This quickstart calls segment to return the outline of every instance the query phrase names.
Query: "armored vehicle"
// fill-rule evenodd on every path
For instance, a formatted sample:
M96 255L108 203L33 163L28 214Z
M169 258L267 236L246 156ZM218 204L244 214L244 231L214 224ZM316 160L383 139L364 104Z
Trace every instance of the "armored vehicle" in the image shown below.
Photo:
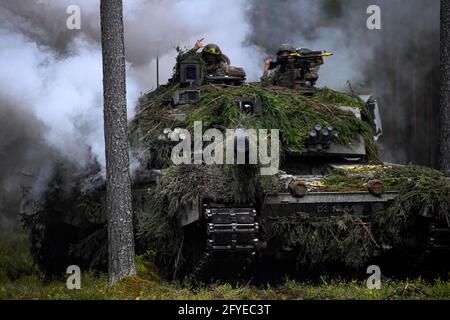
M383 133L378 105L374 97L349 95L326 88L305 92L294 88L277 87L245 82L245 72L239 68L231 68L229 73L218 75L206 74L203 61L195 54L180 51L172 78L167 84L142 96L137 107L137 114L129 126L133 157L138 165L133 174L136 245L138 253L150 252L163 275L168 278L210 279L219 276L237 277L270 266L304 274L334 270L365 270L372 263L384 263L383 256L410 270L432 266L446 268L450 246L450 183L440 172L427 168L383 163L378 157L376 141ZM103 186L97 170L76 178L78 182L65 195L47 196L33 209L24 210L24 221L31 231L31 239L36 260L47 273L62 272L68 263L101 270L106 266L106 241ZM251 157L256 137L259 157ZM231 137L232 148L225 148L227 137ZM54 184L51 190L62 189ZM182 160L175 165L174 158Z

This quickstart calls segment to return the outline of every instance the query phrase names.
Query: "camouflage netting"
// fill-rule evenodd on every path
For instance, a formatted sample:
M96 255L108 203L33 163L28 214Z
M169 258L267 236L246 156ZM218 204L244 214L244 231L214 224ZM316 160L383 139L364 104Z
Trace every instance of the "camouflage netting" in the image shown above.
M360 108L364 117L366 105L358 99L326 88L320 90L311 97L303 96L288 88L264 88L257 84L247 84L239 87L205 86L198 88L202 93L200 101L195 105L181 107L188 116L184 119L180 119L175 108L170 105L170 96L178 87L173 83L142 99L138 115L131 125L133 145L153 155L153 163L169 169L158 187L151 191L152 207L140 215L139 238L145 245L161 252L168 265L176 266L182 263L180 255L183 238L182 232L176 226L176 210L197 196L237 202L233 195L246 193L236 192L246 179L237 180L223 171L234 170L239 166L205 168L204 166L170 167L170 151L157 138L164 128L178 127L192 129L194 121L202 121L204 130L217 123L226 128L278 128L281 133L282 153L288 146L299 150L303 148L309 132L318 124L335 126L339 133L339 141L344 144L348 143L358 134L364 135L370 160L378 162L377 152L370 127L364 122L357 119L352 113L340 110L338 106L345 105ZM402 232L407 226L409 218L426 210L438 218L448 219L449 192L450 184L438 171L417 166L393 166L367 165L333 170L320 181L313 182L308 186L309 192L367 191L367 182L376 179L382 181L387 191L396 190L401 194L388 210L377 214L368 221L363 221L346 213L340 216L318 217L303 213L277 219L274 232L278 236L284 236L286 244L299 249L298 264L310 267L325 263L341 263L354 269L362 265L384 244L392 244L402 242ZM253 196L259 189L265 192L288 192L288 181L279 174L273 177L263 177L255 174L248 188ZM251 115L242 113L236 108L234 97L243 95L260 97L262 104L262 114ZM210 177L209 184L202 181L206 175ZM202 190L197 190L200 185L209 186Z
M379 212L363 221L345 213L341 216L319 217L304 213L299 213L289 217L277 218L274 224L274 235L283 237L286 244L296 248L299 252L298 263L309 268L328 263L343 263L349 267L358 267L364 265L368 259L373 257L377 249L381 250L384 245L392 246L401 252L405 247L408 235L406 230L417 217L427 217L450 226L450 180L439 171L424 167L408 165L410 166L358 166L335 170L331 172L319 183L313 183L313 191L367 191L366 183L373 178L382 181L387 191L398 191L399 195L387 210ZM275 185L272 180L272 187Z
M356 268L361 267L367 259L369 259L378 245L374 238L370 229L370 225L358 218L346 213L338 217L326 217L305 213L300 213L289 216L274 218L274 225L273 236L282 237L285 241L285 245L297 250L298 254L297 259L298 266L312 270L318 266L324 266L333 263L343 264L349 267Z
M207 199L221 203L236 204L246 204L254 201L256 186L251 184L243 186L236 182L244 175L250 182L256 180L251 178L255 172L255 167L251 168L247 167L242 171L240 166L179 165L170 167L164 174L159 184L154 188L148 190L149 206L143 211L137 213L138 217L137 239L140 247L144 247L148 250L153 250L158 253L160 264L165 266L165 269L175 273L167 276L173 277L182 265L181 249L183 242L183 231L177 226L177 214L182 207L190 205L198 199ZM242 190L244 186L247 190Z
M281 147L283 152L289 147L302 150L309 133L317 124L335 126L339 134L339 141L344 144L348 143L360 133L366 138L371 156L376 154L370 127L364 122L357 119L353 113L341 110L338 106L344 105L360 108L364 113L365 104L359 99L324 88L311 97L306 97L291 89L281 88L264 88L257 84L248 84L238 87L217 86L211 85L198 88L201 92L201 99L197 104L174 108L170 104L170 98L173 92L179 88L176 84L170 84L166 87L162 87L141 99L138 114L131 125L132 146L143 154L150 154L150 167L169 168L156 188L149 191L150 207L144 212L139 212L138 240L142 246L158 251L164 265L176 272L183 263L180 255L183 239L183 232L177 228L177 210L198 197L224 201L233 204L252 202L260 184L265 178L258 175L257 167L227 166L205 166L201 165L179 166L172 166L170 161L171 145L157 140L164 128L186 128L192 130L195 121L202 121L203 130L218 124L223 128L279 129L281 134ZM245 114L238 109L234 98L242 95L261 98L262 114ZM188 116L184 118L179 116L180 110Z
M385 179L387 187L391 189L398 189L399 195L388 210L379 214L374 217L374 224L379 231L380 236L383 240L397 246L401 246L404 239L402 235L407 228L410 221L414 220L416 216L430 217L437 221L441 221L450 227L450 180L440 172L432 169L416 166L407 166L403 167L388 167L378 174Z
M132 145L137 149L144 149L154 156L151 163L165 168L170 165L169 161L170 151L163 148L164 146L157 138L162 132L164 128L173 128L177 127L192 129L194 121L202 121L204 131L214 124L227 128L280 129L282 152L289 148L302 150L310 132L317 124L334 126L339 134L339 142L346 145L360 133L365 139L369 159L377 161L377 152L370 126L365 122L358 119L351 112L341 110L339 106L351 106L359 108L365 113L365 104L359 99L325 88L320 90L311 97L301 95L293 89L281 88L265 88L257 84L248 84L237 87L229 87L209 85L198 88L202 92L200 101L195 105L180 108L188 115L186 119L179 119L178 110L170 106L170 95L178 88L175 84L151 93L151 98L143 98L138 109L138 114L131 125ZM260 97L262 104L262 114L248 114L240 112L235 103L235 97L243 96Z

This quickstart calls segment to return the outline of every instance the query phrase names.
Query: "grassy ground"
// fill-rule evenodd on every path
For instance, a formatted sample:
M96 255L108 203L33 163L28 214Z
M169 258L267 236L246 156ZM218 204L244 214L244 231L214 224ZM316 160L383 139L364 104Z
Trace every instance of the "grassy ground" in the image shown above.
M160 279L151 264L142 257L137 258L138 276L129 278L112 287L108 285L106 275L95 276L89 273L81 275L81 290L68 290L64 280L45 283L38 271L31 262L31 257L26 248L26 238L19 233L6 239L0 235L0 299L129 299L133 300L156 299L191 299L195 300L228 299L232 300L249 299L285 300L294 299L361 299L368 300L391 299L450 299L450 282L438 280L431 282L419 279L413 280L394 281L386 280L382 282L382 288L378 290L367 289L364 281L348 281L323 278L317 283L301 283L286 279L281 285L273 286L269 285L257 287L245 284L233 286L229 284L214 284L195 288L167 282Z
M437 280L433 283L428 283L420 279L412 281L393 281L383 282L381 290L373 290L367 289L364 283L356 281L324 280L319 284L303 283L287 280L282 285L275 287L268 286L258 288L248 285L232 286L228 284L215 284L195 289L165 282L148 280L138 277L127 278L120 283L111 287L107 285L106 276L95 277L91 275L83 275L80 290L68 290L63 282L53 282L45 285L37 276L30 276L0 285L0 299L80 299L84 300L111 299L151 300L155 299L168 300L186 299L193 300L219 300L223 299L238 300L256 300L261 299L266 300L301 300L305 299L338 300L346 299L369 300L392 300L417 299L450 300L450 283Z

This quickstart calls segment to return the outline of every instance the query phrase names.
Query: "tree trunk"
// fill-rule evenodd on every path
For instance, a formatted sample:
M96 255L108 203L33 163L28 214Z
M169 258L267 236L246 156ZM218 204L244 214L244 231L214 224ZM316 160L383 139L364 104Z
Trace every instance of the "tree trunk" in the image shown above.
M450 0L441 0L441 63L440 67L441 71L441 97L440 101L441 107L441 137L440 141L441 147L441 167L446 176L450 176Z
M122 0L101 0L101 23L103 66L104 108L105 150L106 155L107 203L108 225L109 267L109 280L112 285L124 277L136 274L131 195L129 164L129 148L126 105L126 90L125 59Z

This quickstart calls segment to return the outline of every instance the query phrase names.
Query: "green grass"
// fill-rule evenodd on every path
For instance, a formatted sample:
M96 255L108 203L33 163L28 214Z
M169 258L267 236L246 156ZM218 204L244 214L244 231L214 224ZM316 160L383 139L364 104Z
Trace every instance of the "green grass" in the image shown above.
M1 218L0 221L0 285L7 281L13 281L25 276L30 276L36 274L38 271L32 261L32 258L28 246L26 235L18 227L8 228L3 228L4 222Z
M180 285L156 280L147 280L140 277L127 278L114 286L109 286L105 275L98 277L88 274L82 276L81 290L68 290L62 281L45 284L36 276L30 276L0 285L0 299L34 299L51 300L55 299L100 300L104 299L149 300L180 300L184 299L195 300L285 300L307 300L311 299L330 300L345 300L349 299L364 300L400 300L421 299L444 300L450 299L450 283L437 280L433 282L427 282L422 279L398 281L384 281L380 290L368 290L363 281L323 280L319 284L309 283L301 283L290 280L286 280L282 285L257 287L246 285L214 284L198 288L184 287Z
M362 279L352 281L328 278L323 278L318 282L298 282L286 279L279 285L254 286L246 284L237 285L214 283L197 287L161 280L155 267L151 261L154 255L150 252L137 258L137 264L138 276L130 277L113 286L109 286L105 274L95 276L91 273L83 273L81 279L81 290L68 290L64 280L49 282L45 282L38 270L34 267L27 249L26 239L19 231L13 239L6 239L2 236L0 261L1 271L9 270L0 282L0 300L16 299L39 300L101 300L106 299L117 300L180 300L184 299L195 300L263 300L330 299L337 300L356 299L360 300L409 299L421 299L446 300L450 299L450 282L439 280L430 282L422 279L395 281L389 280L383 280L381 290L369 290Z
M371 290L366 287L365 280L345 280L337 278L323 277L319 280L314 282L302 282L286 279L280 284L274 286L269 284L256 286L245 283L234 285L226 283L216 283L194 287L192 285L166 281L161 278L158 270L154 264L154 252L150 251L136 257L137 276L127 278L113 286L108 285L107 274L94 275L91 271L82 273L80 290L68 290L64 279L46 282L42 275L33 263L29 250L29 244L26 236L20 227L8 227L7 233L0 218L0 300L31 300L102 300L106 299L147 300L255 300L294 300L298 299L343 300L349 299L366 300L379 300L392 299L396 300L417 299L450 300L450 281L436 280L432 281L420 279L406 280L397 280L383 279L381 290Z

